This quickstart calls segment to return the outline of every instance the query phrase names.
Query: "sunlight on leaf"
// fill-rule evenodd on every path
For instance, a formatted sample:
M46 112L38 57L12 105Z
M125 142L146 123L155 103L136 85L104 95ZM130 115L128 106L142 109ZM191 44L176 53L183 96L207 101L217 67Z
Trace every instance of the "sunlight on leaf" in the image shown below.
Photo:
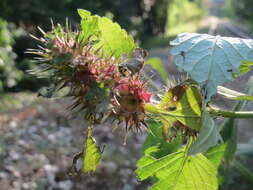
M138 162L138 168L135 172L140 180L144 180L148 178L154 176L159 180L149 189L152 190L180 190L184 189L191 190L215 190L218 188L217 175L217 169L206 157L201 154L198 154L194 156L188 156L184 149L183 150L163 157L159 159L156 159L149 154L157 149L151 147L151 151L147 150L142 158Z
M85 19L90 16L91 16L91 13L88 11L81 9L79 9L77 10L79 15L80 15L81 18Z
M207 153L206 156L217 168L220 166L221 162L224 157L225 152L227 145L225 144L220 144L220 145L210 148Z
M228 37L214 36L209 35L205 34L189 33L182 33L174 40L169 44L173 46L171 53L175 57L174 62L177 66L179 68L190 74L191 78L197 81L204 89L206 98L206 102L208 102L212 96L216 94L217 86L234 79L233 75L240 73L240 66L243 60L253 61L253 40Z
M82 171L85 173L95 171L101 160L101 152L99 148L96 144L96 142L94 138L92 136L92 127L88 127L86 134L85 145L85 149L83 157L83 166Z
M171 141L169 142L166 141L166 138L164 138L163 131L163 125L161 122L155 121L149 121L147 122L149 131L148 136L147 136L143 145L143 149L146 150L151 147L156 146L160 149L154 154L155 159L156 158L159 158L166 155L176 151L181 146L182 142L182 137L179 135L177 135L177 137Z
M160 102L157 106L149 104L145 104L145 110L152 113L157 114L163 123L168 127L172 126L176 121L178 121L190 128L199 131L201 124L201 96L199 91L197 87L189 85L179 85L175 87L168 90L163 96Z
M136 44L134 42L133 38L123 29L116 23L115 23L108 18L104 17L101 17L97 15L91 15L91 13L85 10L79 9L78 8L78 12L82 19L81 24L82 26L82 30L83 38L87 38L91 35L95 35L91 38L98 41L95 45L96 48L102 48L103 52L106 56L111 56L112 54L116 57L118 58L125 54L129 56L131 56L133 49L136 48ZM97 35L100 37L96 38L96 36Z
M236 77L240 76L250 71L252 66L253 66L253 61L251 61L243 60L242 63L239 68L240 70L240 74L237 76Z

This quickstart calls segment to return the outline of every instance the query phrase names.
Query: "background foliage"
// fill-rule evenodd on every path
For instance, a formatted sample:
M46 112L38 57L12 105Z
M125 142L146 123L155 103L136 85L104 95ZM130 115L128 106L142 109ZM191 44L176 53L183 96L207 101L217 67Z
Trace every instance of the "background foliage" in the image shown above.
M165 42L164 37L174 37L179 33L183 32L187 27L187 32L193 32L197 30L199 26L199 20L205 15L206 9L204 5L206 1L196 0L156 0L152 1L142 0L138 1L132 0L117 0L113 1L105 0L88 0L84 1L80 0L64 0L59 3L55 1L47 0L40 0L36 1L30 0L1 0L0 5L1 10L0 15L1 20L0 25L2 31L0 37L1 48L5 45L5 50L1 51L1 56L5 63L1 70L6 70L5 75L1 75L1 89L19 91L23 89L27 89L34 90L38 89L41 85L46 83L46 81L40 81L26 74L26 70L34 67L33 63L27 60L31 58L23 52L29 47L35 47L35 41L28 36L29 32L36 35L38 31L36 27L39 26L46 31L50 29L51 25L49 17L53 19L55 23L65 23L66 16L75 27L80 22L80 18L76 13L76 8L83 8L99 15L108 17L117 22L132 35L145 47L153 47L159 44L169 45ZM240 1L232 0L226 0L224 8L227 16L232 15L238 19L243 19L250 27L253 14L250 8L253 4L252 0L244 0ZM12 74L7 74L10 68L14 68ZM10 46L12 50L6 48L6 43ZM10 77L8 84L6 75ZM8 41L3 45L1 41ZM14 29L20 32L15 32Z
M177 23L174 19L179 19L182 26L194 17L199 18L201 14L199 3L186 0L179 3L183 5L184 11L191 7L192 11L183 16L178 10L179 0L155 0L151 1L143 0L138 1L132 0L117 0L113 1L105 0L64 0L60 2L48 0L0 0L0 18L6 20L0 22L1 30L8 31L9 40L8 45L12 50L5 51L1 51L2 57L5 57L5 63L2 69L6 71L1 77L1 83L7 83L6 74L10 77L9 81L13 81L8 85L3 85L5 90L13 90L17 91L29 89L30 90L37 90L41 85L46 83L47 81L38 80L27 74L26 70L32 69L35 65L27 59L32 58L23 52L28 48L35 48L35 42L28 34L38 35L38 31L36 27L40 26L43 30L47 31L51 28L50 17L56 23L64 24L67 16L74 28L80 23L80 18L76 11L80 7L98 15L108 17L119 23L120 26L125 29L140 43L146 43L150 39L155 39L160 35L171 34L168 31L172 30ZM10 30L10 25L20 31L26 31L17 35L12 35L13 30ZM0 34L0 42L5 38L4 34ZM171 32L175 35L179 30ZM11 67L12 73L7 74ZM179 17L174 18L176 13ZM7 58L11 60L6 60Z
M9 88L14 87L17 83L21 79L23 74L22 71L18 70L15 65L16 58L17 56L15 52L13 50L12 46L14 43L14 38L22 33L22 30L17 30L14 26L13 24L9 24L4 20L0 18L0 92L7 88Z

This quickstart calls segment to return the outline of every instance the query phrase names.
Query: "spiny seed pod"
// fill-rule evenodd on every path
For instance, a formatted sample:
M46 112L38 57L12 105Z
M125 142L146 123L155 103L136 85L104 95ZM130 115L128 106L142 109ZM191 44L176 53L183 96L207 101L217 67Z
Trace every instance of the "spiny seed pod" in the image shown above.
M94 48L94 43L91 38L83 39L81 33L73 32L68 29L64 30L60 25L58 27L47 33L43 32L44 38L38 39L43 42L45 47L40 47L40 49L32 52L40 56L39 59L47 69L52 71L51 79L57 84L61 84L61 88L68 87L69 89L67 96L73 97L73 103L70 108L79 111L85 111L85 118L91 122L101 121L104 113L112 113L109 115L120 123L125 123L127 131L134 129L137 131L141 131L141 126L146 125L145 122L146 115L144 109L144 104L149 102L151 95L146 89L140 79L140 72L142 67L136 72L131 71L127 66L130 72L127 74L121 72L122 64L127 62L124 58L116 59L113 55L108 57L103 56L103 51L100 49ZM133 52L134 59L137 59L143 63L146 51L137 47Z
M144 109L144 104L150 102L150 99L151 95L145 88L143 84L139 79L138 77L134 78L125 78L119 81L115 88L113 89L114 95L113 102L113 106L114 106L112 110L115 116L125 122L127 131L130 129L136 129L136 131L141 131L141 127L142 125L146 126L145 119L146 117Z

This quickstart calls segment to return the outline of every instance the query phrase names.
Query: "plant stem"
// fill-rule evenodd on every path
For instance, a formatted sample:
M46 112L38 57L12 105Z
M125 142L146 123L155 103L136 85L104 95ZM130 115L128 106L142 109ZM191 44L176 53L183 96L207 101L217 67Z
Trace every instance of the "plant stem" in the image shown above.
M222 110L218 108L212 107L208 106L210 107L207 107L207 111L213 116L218 116L230 118L253 118L253 111L234 111Z

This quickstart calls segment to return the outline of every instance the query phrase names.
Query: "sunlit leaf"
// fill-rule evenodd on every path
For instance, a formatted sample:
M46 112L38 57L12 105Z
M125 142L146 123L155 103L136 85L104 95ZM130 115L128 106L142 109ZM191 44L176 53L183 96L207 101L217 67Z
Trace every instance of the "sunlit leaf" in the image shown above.
M92 136L92 127L88 127L86 134L85 144L85 148L83 156L83 166L82 171L85 173L95 171L101 160L101 153L100 148L96 145L96 141L95 140Z
M253 66L253 61L251 61L243 60L242 63L239 68L240 69L240 73L239 76L244 74L250 71L252 66Z
M210 148L207 153L206 156L208 159L209 160L218 168L220 166L221 162L224 157L225 152L226 148L227 145L225 144L220 144L220 145Z
M150 177L155 177L159 180L149 189L152 190L207 190L215 190L218 188L217 175L217 169L206 157L201 154L198 154L194 156L187 156L187 153L183 150L163 157L159 159L156 159L149 154L156 150L154 147L152 151L147 151L145 155L138 162L138 168L135 172L140 180L144 180Z
M155 121L149 121L147 122L148 126L148 132L149 130L148 136L147 136L143 145L143 149L146 150L151 147L156 146L159 150L154 154L155 158L159 158L166 155L176 151L181 146L182 142L182 137L179 135L174 139L172 141L168 142L164 136L163 131L163 125L161 122Z
M200 129L201 123L201 104L202 98L200 94L199 90L196 86L186 85L179 85L175 87L166 92L163 96L159 104L156 106L148 104L145 105L145 109L149 112L157 114L160 119L167 125L165 126L171 126L177 121L190 128L198 131Z
M202 123L199 134L196 140L192 145L189 150L189 154L195 154L200 152L204 152L208 150L210 148L218 144L219 141L222 141L222 139L216 126L215 125L214 120L213 120L208 112L204 111L202 114Z
M91 13L89 11L81 9L79 9L77 10L79 15L80 15L81 18L85 19L90 16L91 16Z
M82 27L82 33L84 38L88 38L91 34L96 36L92 36L94 40L98 40L98 41L95 45L96 48L100 48L103 50L103 54L109 56L113 55L112 54L116 57L120 57L124 54L130 56L132 55L133 49L137 47L136 46L132 37L128 35L126 31L119 26L119 25L108 18L104 17L101 17L97 15L91 15L91 13L85 10L79 9L78 8L78 12L82 19L81 23Z
M234 79L233 75L240 73L240 66L242 61L246 60L253 61L253 40L228 37L214 36L204 34L188 33L184 33L179 35L175 40L170 43L170 45L174 46L171 52L175 57L174 62L179 68L190 74L191 78L197 81L204 89L206 98L207 103L216 92L217 86Z
M97 16L92 16L89 14L85 14L81 16L82 18L81 22L82 30L82 37L83 39L90 38L94 40L97 40L96 36L97 38L100 35L99 30L98 23L99 17ZM80 14L81 13L83 12L79 10Z

